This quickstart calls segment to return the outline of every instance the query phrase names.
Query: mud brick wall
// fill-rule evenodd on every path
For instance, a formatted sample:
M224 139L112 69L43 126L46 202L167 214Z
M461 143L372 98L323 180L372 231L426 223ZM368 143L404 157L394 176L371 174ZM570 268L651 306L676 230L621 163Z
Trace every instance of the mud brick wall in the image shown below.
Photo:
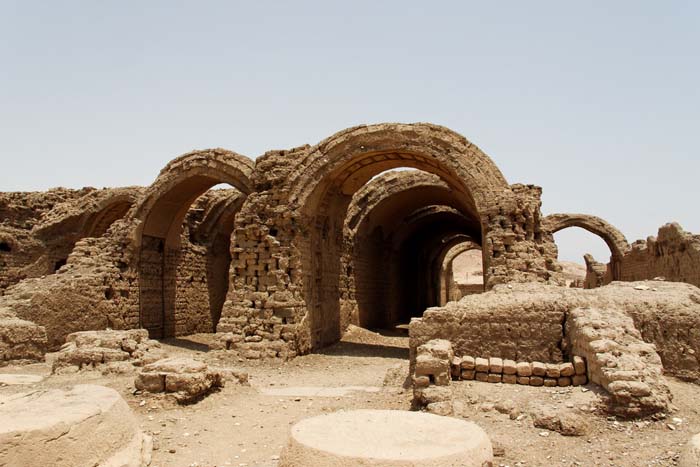
M29 231L5 225L0 225L0 297L8 287L26 278L37 277L47 274L51 271L45 246L40 241L33 237Z
M511 185L512 191L504 193L493 200L482 219L484 224L485 276L485 285L487 290L498 284L510 282L550 282L561 283L561 279L557 275L561 270L556 261L557 254L556 245L544 236L541 229L541 188L531 185Z
M46 192L28 192L0 193L0 295L3 295L5 289L25 278L36 278L53 273L65 264L77 241L86 236L101 236L115 220L121 218L140 193L140 187L130 187L98 190L88 187L78 190L71 190L60 188L50 190Z
M476 380L481 382L498 383L553 387L579 386L587 383L587 372L585 360L579 356L572 356L571 362L551 363L519 361L497 357L488 357L458 356L451 361L451 371L453 380Z
M370 328L380 327L391 324L383 320L392 317L385 314L389 307L389 303L397 303L399 290L391 287L392 280L390 266L387 256L391 251L391 245L384 241L381 232L376 232L369 236L358 236L355 241L355 246L352 257L352 274L347 274L355 281L355 298L357 302L357 308L362 310L362 314L357 316L351 323Z
M635 242L628 253L622 258L621 279L627 281L647 280L661 277L669 281L685 282L700 287L700 236L685 232L679 224L671 223L663 226L659 229L657 237L651 237L644 241Z
M85 195L93 189L72 190L59 188L43 192L0 192L0 297L6 288L26 278L39 277L53 272L53 265L48 256L48 250L44 243L33 234L32 230L41 223L43 217L58 205Z
M97 238L86 238L78 241L65 266L56 273L40 278L27 279L9 288L0 300L0 306L9 309L17 316L45 327L50 350L61 346L67 334L78 331L96 329L131 329L139 327L139 287L137 274L128 267L131 257L128 247L128 234L134 226L118 220L112 228L113 236Z
M555 302L543 307L536 304L537 298L523 299L505 293L496 297L491 294L464 297L460 302L449 302L445 307L428 309L421 318L412 320L410 324L410 348L412 352L419 346L433 339L446 339L452 343L455 353L459 355L487 355L516 360L558 363L563 361L562 346L566 305L559 306Z
M566 324L569 347L573 353L584 356L588 364L588 376L590 380L606 389L610 395L609 408L611 412L624 417L639 417L667 411L671 400L671 394L667 384L662 376L663 372L661 360L653 345L645 342L629 316L618 310L613 309L577 308L571 312Z
M295 237L311 241L302 234L312 227L293 219L288 206L287 192L282 188L284 180L304 148L288 151L271 151L257 159L253 181L257 191L249 195L237 216L231 246L231 282L218 327L217 332L231 334L235 340L231 348L241 351L248 357L274 356L287 357L295 355L299 348L309 348L309 332L303 333L298 325L304 318L304 303L301 290L302 280L299 255L294 253L292 242Z
M206 247L191 244L187 236L183 235L181 241L182 246L178 254L175 258L176 278L175 305L175 335L178 336L199 333L207 333L214 332L214 324L210 310L209 279Z

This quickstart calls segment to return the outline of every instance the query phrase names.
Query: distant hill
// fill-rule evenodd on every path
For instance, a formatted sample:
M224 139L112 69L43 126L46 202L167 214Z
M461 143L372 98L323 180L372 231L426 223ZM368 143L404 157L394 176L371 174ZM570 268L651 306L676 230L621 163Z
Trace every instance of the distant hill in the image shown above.
M460 284L478 284L483 282L482 254L480 250L472 250L459 255L453 262L453 271L455 281ZM584 281L586 274L586 269L585 265L579 263L568 261L560 261L567 284L577 280Z
M568 284L571 282L578 280L584 280L586 275L586 269L585 265L578 263L567 261L559 261L559 264L563 267L563 272Z

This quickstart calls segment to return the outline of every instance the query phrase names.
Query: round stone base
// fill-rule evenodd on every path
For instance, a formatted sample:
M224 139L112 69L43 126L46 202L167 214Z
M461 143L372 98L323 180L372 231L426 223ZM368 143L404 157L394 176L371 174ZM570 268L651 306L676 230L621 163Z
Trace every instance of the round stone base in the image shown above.
M700 434L698 434L693 437L689 441L683 451L681 457L679 461L679 467L696 467L700 466Z
M280 457L280 467L348 467L361 466L384 467L477 467L490 466L493 458L491 442L485 432L474 423L420 412L381 410L356 410L337 412L300 421L292 427L290 438Z
M105 387L92 385L78 385L67 391L57 390L38 391L14 395L0 399L0 447L0 466L40 466L65 467L88 466L111 467L143 467L150 457L150 449L143 449L150 444L139 430L138 425L127 404L116 391Z

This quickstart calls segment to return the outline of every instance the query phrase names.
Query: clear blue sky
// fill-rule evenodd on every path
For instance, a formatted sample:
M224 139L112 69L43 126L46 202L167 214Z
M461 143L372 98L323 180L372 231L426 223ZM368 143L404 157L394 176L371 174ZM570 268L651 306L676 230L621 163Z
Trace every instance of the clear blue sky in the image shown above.
M544 212L582 212L600 215L619 227L632 240L654 234L661 224L676 219L688 230L700 232L700 159L697 147L700 125L700 1L505 2L349 1L342 2L88 1L0 1L0 191L41 190L51 187L147 185L170 159L195 148L223 147L254 157L269 149L315 143L342 128L362 123L427 121L445 125L466 136L492 157L510 182L536 183L544 188ZM585 251L605 260L610 254L596 236L567 231L560 235L562 259L578 260Z

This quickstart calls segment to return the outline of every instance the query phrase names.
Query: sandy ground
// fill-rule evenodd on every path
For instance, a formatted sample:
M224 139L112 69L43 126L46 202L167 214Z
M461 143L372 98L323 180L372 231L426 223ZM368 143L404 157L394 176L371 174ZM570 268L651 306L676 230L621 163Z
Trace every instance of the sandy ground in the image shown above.
M171 354L192 356L216 365L244 369L250 374L250 386L230 385L192 405L179 406L165 396L135 393L132 375L103 375L96 371L70 375L48 376L50 368L45 364L0 368L0 373L21 373L47 376L42 382L23 386L0 386L0 395L52 387L65 387L80 383L103 384L119 391L142 422L143 430L153 435L155 448L151 465L155 467L275 466L291 425L306 417L342 409L373 408L408 410L412 394L404 386L408 368L407 337L381 335L355 328L339 343L320 353L301 357L289 362L264 362L240 361L229 353L208 351L205 335L170 341L164 345ZM623 421L587 411L595 406L598 396L594 387L551 389L471 382L454 382L458 416L474 421L485 429L496 446L495 466L674 466L680 450L694 433L700 432L700 386L674 380L670 380L676 410L664 421ZM535 427L527 413L532 404L548 404L582 411L590 426L586 436L568 437ZM505 406L516 409L513 415L498 412Z

